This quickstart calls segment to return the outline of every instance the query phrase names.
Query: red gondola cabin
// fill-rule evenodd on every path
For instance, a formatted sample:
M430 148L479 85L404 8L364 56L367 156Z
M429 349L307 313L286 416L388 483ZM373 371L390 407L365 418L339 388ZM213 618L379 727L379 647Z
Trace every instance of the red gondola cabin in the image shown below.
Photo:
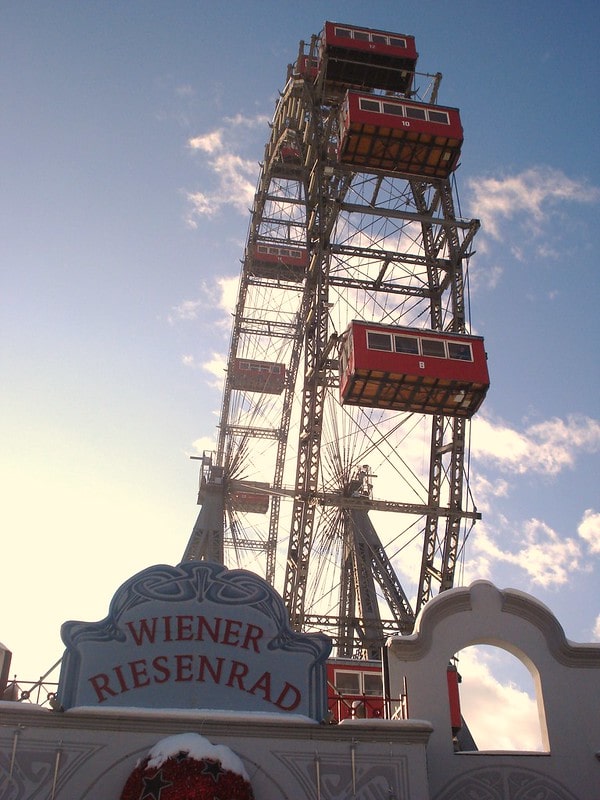
M284 391L286 370L284 364L245 359L234 358L229 369L230 384L233 389L254 392L261 392L269 394L280 394Z
M381 666L380 662L366 662L348 659L332 659L327 662L328 704L328 708L332 722L339 722L345 719L354 718L384 718L384 698Z
M298 283L303 281L308 264L308 253L307 249L262 241L258 241L249 247L246 263L246 268L249 274L257 277Z
M389 697L384 690L381 662L338 658L330 658L327 663L327 682L328 708L331 722L336 723L352 718L388 718L409 719L410 696L405 693L399 697ZM455 664L448 664L447 671L448 697L452 730L452 736L456 735L462 726L459 687L461 679Z
M359 167L426 176L446 179L457 166L463 141L463 131L458 109L407 101L401 99L349 91L342 106L340 124L339 161Z
M447 679L450 708L450 715L452 731L455 736L462 726L462 718L460 702L459 685L461 678L455 664L449 664L447 671Z
M391 327L353 320L343 336L340 358L340 395L342 404L433 414L442 414L469 418L478 410L489 388L489 376L483 338L475 336L401 327Z
M301 55L296 63L296 73L304 78L314 82L318 75L320 63L318 58L313 56L311 57L307 55Z
M268 491L270 487L268 483L251 481L232 481L229 490L229 498L232 509L239 512L266 514L269 507L269 496Z
M325 69L325 81L360 88L374 88L401 93L409 92L418 57L413 36L326 22L321 39L320 56L320 63Z

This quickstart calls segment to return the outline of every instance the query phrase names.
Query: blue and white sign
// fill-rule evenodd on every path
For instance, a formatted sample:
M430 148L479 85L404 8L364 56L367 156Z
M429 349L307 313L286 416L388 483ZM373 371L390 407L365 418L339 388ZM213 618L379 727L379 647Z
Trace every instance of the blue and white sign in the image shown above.
M297 634L291 630L282 598L261 577L244 570L229 570L220 565L204 561L183 563L176 567L157 564L126 580L113 597L108 616L100 622L65 622L60 632L66 648L60 679L58 695L64 709L77 706L209 709L293 713L323 720L327 707L325 662L332 646L329 638L320 634Z

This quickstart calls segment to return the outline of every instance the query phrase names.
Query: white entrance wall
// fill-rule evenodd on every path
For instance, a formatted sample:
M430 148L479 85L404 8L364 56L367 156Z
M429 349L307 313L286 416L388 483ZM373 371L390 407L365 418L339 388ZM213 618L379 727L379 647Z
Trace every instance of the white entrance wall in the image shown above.
M568 642L560 625L549 609L529 595L513 589L499 590L487 581L477 581L468 588L455 588L438 595L423 608L413 635L391 638L387 650L387 670L391 697L397 696L406 687L410 719L430 720L434 729L427 749L431 800L466 797L485 786L490 796L502 800L512 797L515 786L527 787L527 796L551 796L558 799L598 800L600 794L600 644L581 645ZM544 752L455 752L451 734L446 671L449 660L458 651L474 644L489 644L508 650L525 665L532 676L537 698Z

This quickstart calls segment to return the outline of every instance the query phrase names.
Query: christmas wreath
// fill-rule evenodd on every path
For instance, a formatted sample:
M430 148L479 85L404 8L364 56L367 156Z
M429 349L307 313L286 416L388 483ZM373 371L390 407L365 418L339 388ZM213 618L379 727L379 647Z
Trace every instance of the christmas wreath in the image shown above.
M239 757L225 746L215 746L199 734L189 733L169 737L158 742L131 773L121 793L120 800L253 800L253 792L247 775Z

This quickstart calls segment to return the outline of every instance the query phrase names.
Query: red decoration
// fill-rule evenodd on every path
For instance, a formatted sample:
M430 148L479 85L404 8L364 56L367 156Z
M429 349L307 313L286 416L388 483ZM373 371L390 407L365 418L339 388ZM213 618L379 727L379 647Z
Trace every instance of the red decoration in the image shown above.
M135 768L129 777L121 794L120 800L253 800L254 796L249 782L241 775L228 769L224 769L220 761L209 759L196 759L184 751L170 757L158 766L149 766L149 755Z

